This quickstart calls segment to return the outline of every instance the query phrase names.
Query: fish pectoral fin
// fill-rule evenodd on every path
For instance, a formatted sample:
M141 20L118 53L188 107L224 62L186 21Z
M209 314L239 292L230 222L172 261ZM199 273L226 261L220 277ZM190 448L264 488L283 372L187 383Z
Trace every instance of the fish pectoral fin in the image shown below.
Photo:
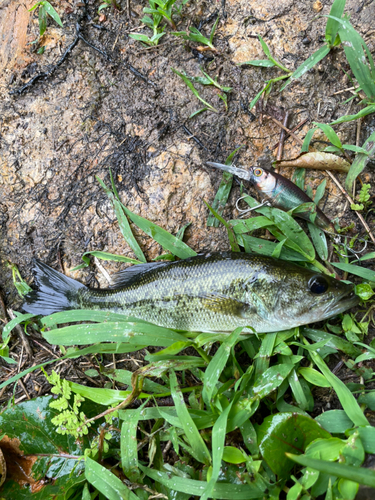
M254 308L250 305L246 303L221 294L209 294L202 297L202 303L203 307L212 311L218 313L236 316L240 317L245 318L256 312Z

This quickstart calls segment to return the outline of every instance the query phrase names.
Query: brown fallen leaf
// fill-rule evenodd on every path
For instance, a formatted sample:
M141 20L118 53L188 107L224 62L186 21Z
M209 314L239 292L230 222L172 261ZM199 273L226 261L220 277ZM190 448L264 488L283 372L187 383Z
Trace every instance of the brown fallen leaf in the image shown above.
M314 2L313 6L313 10L316 12L320 12L323 8L322 2L319 0L318 0Z
M29 455L24 455L19 446L21 444L19 440L15 438L11 439L7 436L4 436L0 443L0 448L3 459L6 465L3 469L7 475L7 479L12 479L21 485L28 484L34 485L35 481L31 476L32 471L32 467L37 459L37 456ZM5 474L1 479L1 480L5 479Z
M6 462L3 454L1 448L0 449L0 488L4 482L6 478Z
M330 153L318 152L309 152L301 155L294 159L277 161L275 162L275 166L286 167L305 168L319 170L333 170L343 172L348 172L350 168L349 162L342 158Z

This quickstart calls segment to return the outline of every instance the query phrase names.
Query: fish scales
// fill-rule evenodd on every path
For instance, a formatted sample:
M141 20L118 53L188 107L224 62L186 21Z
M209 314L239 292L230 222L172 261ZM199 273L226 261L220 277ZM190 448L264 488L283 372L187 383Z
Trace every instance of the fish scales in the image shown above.
M238 327L248 327L259 333L283 330L330 317L356 304L358 300L353 294L353 287L331 278L288 262L254 254L224 252L197 256L176 262L143 264L130 267L115 278L116 288L104 289L90 289L39 262L35 266L36 281L39 288L27 295L23 310L37 314L47 314L66 309L101 309L121 313L165 327L188 331L229 332Z

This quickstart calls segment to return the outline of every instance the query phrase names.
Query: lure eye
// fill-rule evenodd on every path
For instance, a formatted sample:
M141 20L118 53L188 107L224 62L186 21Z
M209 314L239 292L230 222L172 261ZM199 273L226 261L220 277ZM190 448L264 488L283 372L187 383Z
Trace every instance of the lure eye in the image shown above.
M325 278L325 277L320 275L316 275L311 278L308 283L308 287L311 292L315 294L320 294L324 293L328 290L329 286L328 282Z
M260 168L255 168L253 172L255 176L259 177L263 174L263 170Z

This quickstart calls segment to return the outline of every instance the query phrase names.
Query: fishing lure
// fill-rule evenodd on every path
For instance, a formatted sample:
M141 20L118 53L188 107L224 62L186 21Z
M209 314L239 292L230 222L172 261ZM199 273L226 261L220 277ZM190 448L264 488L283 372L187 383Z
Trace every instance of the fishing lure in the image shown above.
M304 203L313 203L313 201L307 194L291 181L276 172L270 171L260 167L252 167L248 170L236 167L213 162L206 162L206 165L223 170L249 182L262 194L264 199L271 205L284 211L289 211ZM332 223L319 207L316 207L315 225L324 231L330 234L335 234L335 229ZM297 213L296 216L311 222L311 211ZM263 200L262 205L266 204Z

